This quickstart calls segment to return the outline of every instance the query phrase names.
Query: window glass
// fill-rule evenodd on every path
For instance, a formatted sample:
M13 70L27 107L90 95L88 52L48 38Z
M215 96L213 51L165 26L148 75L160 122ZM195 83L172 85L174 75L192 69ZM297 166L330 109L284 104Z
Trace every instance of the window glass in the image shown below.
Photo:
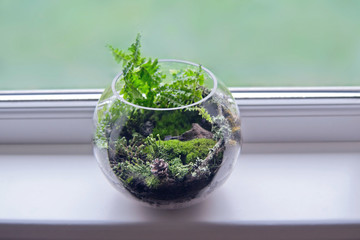
M249 1L209 0L205 1L183 0L179 1L159 0L100 1L78 0L64 0L60 1L44 0L21 1L17 0L0 0L0 90L29 89L103 88L110 83L116 72L120 71L120 66L116 65L105 45L110 44L120 48L127 48L134 40L137 33L142 33L142 52L144 56L163 58L174 58L192 61L208 67L224 82L229 86L360 86L360 1L340 0L300 0L296 1L278 0Z

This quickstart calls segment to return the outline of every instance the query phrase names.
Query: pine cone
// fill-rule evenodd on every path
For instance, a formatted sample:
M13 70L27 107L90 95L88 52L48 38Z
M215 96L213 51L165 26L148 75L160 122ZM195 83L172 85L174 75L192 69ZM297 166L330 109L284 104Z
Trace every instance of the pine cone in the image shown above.
M165 160L157 158L156 158L150 166L151 168L151 173L160 178L167 177L168 175L168 164Z

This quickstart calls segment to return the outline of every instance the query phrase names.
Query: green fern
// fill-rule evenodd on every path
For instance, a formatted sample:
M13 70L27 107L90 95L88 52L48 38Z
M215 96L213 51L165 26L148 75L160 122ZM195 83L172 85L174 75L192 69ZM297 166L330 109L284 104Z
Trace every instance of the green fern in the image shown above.
M113 55L115 60L117 63L121 63L122 61L123 65L124 67L130 59L130 56L126 54L121 50L120 50L117 48L112 47L111 45L107 45L108 49L109 48Z
M197 111L200 116L204 119L210 123L213 123L213 120L211 116L205 108L203 107L194 106L194 107L187 108L186 110L189 111Z
M128 49L128 54L108 44L108 47L111 51L117 63L122 63L123 67L121 82L123 80L123 86L120 92L124 99L135 104L147 107L157 107L166 108L177 107L191 104L202 99L203 92L204 76L201 65L197 71L190 68L172 72L173 82L164 84L163 81L167 76L160 71L159 63L157 59L153 60L149 57L148 59L141 57L140 46L141 48L140 40L141 36L138 34L135 41Z
M201 100L203 91L201 87L204 83L204 75L200 64L198 71L195 71L189 68L184 70L176 71L172 71L173 82L162 85L159 89L160 94L157 99L157 104L161 107L179 107L191 104Z

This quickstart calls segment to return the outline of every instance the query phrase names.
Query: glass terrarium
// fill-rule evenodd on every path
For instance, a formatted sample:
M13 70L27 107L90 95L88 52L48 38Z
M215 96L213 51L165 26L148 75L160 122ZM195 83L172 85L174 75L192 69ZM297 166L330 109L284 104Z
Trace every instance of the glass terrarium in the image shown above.
M162 82L153 93L149 92L138 96L139 101L135 103L129 93L134 90L123 81L127 71L123 71L115 77L111 86L104 91L97 105L94 116L94 122L96 129L94 137L94 151L97 161L106 177L115 188L151 206L170 209L188 206L201 201L224 182L231 172L240 152L241 144L241 134L239 112L236 104L231 94L216 78L208 69L197 64L178 60L158 60L159 67L157 76L161 78ZM155 105L149 106L146 101L150 98L156 99ZM152 89L143 82L137 88L146 87ZM189 81L189 77L198 79Z

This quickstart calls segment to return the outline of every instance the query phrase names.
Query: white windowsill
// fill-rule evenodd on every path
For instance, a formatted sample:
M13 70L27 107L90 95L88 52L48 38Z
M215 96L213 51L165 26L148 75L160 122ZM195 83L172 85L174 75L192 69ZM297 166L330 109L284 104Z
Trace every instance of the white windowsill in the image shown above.
M144 237L147 232L146 239L168 239L170 233L173 239L192 239L204 235L208 239L238 239L242 236L249 239L356 239L360 234L360 143L331 143L289 144L245 144L243 152L233 173L226 183L204 202L191 208L173 211L166 211L147 208L142 206L113 189L102 174L92 154L90 145L0 145L0 187L2 194L0 201L0 239L14 238L19 239L56 239L65 237L85 239L131 239ZM214 228L222 234L214 234Z

